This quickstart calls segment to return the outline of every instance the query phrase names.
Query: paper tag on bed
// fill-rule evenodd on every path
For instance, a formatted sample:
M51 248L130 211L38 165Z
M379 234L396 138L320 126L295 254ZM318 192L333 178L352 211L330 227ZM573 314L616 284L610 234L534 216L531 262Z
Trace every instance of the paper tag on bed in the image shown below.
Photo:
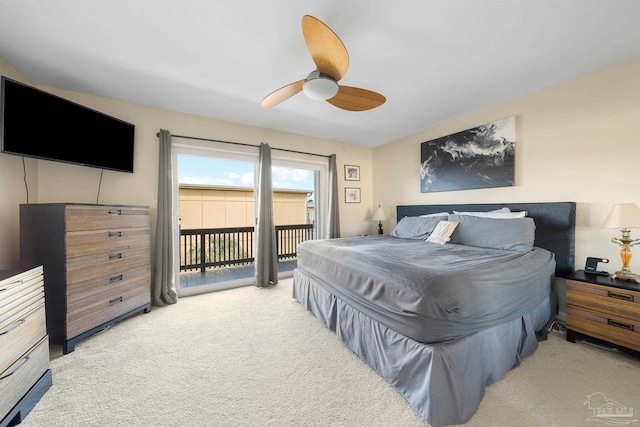
M459 222L451 221L440 221L437 225L434 230L431 234L426 240L430 242L436 243L443 244L449 241L450 237L457 226Z

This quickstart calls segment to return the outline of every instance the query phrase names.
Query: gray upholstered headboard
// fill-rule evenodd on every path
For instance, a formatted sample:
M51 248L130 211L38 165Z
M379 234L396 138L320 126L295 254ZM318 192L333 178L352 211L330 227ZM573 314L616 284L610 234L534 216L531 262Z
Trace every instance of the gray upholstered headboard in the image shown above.
M535 246L546 249L554 253L556 258L556 276L565 277L574 271L575 223L576 202L546 202L544 203L510 203L476 204L421 205L413 205L397 206L397 221L406 216L417 216L431 213L461 211L487 211L507 207L513 211L527 211L527 216L532 217L536 225Z

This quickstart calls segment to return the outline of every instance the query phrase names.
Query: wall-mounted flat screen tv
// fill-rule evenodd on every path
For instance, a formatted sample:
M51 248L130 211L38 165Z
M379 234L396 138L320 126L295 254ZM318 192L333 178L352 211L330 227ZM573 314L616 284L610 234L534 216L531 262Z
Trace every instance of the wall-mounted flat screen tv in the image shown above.
M0 151L16 155L76 164L104 169L133 173L134 145L134 125L91 109L81 105L2 76L1 81L0 125Z

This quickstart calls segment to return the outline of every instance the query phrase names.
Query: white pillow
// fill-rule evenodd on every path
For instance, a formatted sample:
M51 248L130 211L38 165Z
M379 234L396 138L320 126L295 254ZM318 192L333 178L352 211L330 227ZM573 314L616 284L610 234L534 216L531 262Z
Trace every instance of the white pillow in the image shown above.
M485 214L488 213L508 213L512 211L507 207L504 207L499 209L487 211L477 212L471 211L473 212L465 212L453 211L454 214L465 215Z
M452 234L456 228L459 222L451 221L440 221L436 227L426 240L433 243L443 244L449 241Z
M523 218L527 216L527 211L512 212L507 208L503 208L495 211L481 212L464 212L454 211L454 214L461 215L473 216L477 217L498 219L519 218Z
M420 215L420 217L432 217L443 216L447 216L450 214L447 212L438 212L440 213L436 213L430 214Z

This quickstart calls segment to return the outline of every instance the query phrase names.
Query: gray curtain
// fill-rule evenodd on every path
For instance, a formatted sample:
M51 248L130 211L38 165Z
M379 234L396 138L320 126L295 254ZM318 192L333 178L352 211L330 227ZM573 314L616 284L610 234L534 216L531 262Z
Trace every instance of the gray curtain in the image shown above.
M322 188L321 181L321 174L319 170L314 170L314 192L313 196L314 210L315 212L313 224L313 239L319 239L326 238L326 221L323 215L318 215L319 212L323 212L324 207L320 196Z
M328 166L329 183L328 188L329 192L328 203L328 216L327 220L328 224L328 238L336 238L340 237L339 210L338 180L336 155L333 154L329 157Z
M261 143L258 169L257 194L256 242L255 282L255 286L262 287L278 283L277 278L278 273L277 268L277 248L274 218L273 205L271 150L268 144Z
M157 214L153 292L153 305L159 306L176 303L178 299L175 282L174 238L172 222L173 199L172 188L172 168L171 135L168 130L159 130L159 156Z

